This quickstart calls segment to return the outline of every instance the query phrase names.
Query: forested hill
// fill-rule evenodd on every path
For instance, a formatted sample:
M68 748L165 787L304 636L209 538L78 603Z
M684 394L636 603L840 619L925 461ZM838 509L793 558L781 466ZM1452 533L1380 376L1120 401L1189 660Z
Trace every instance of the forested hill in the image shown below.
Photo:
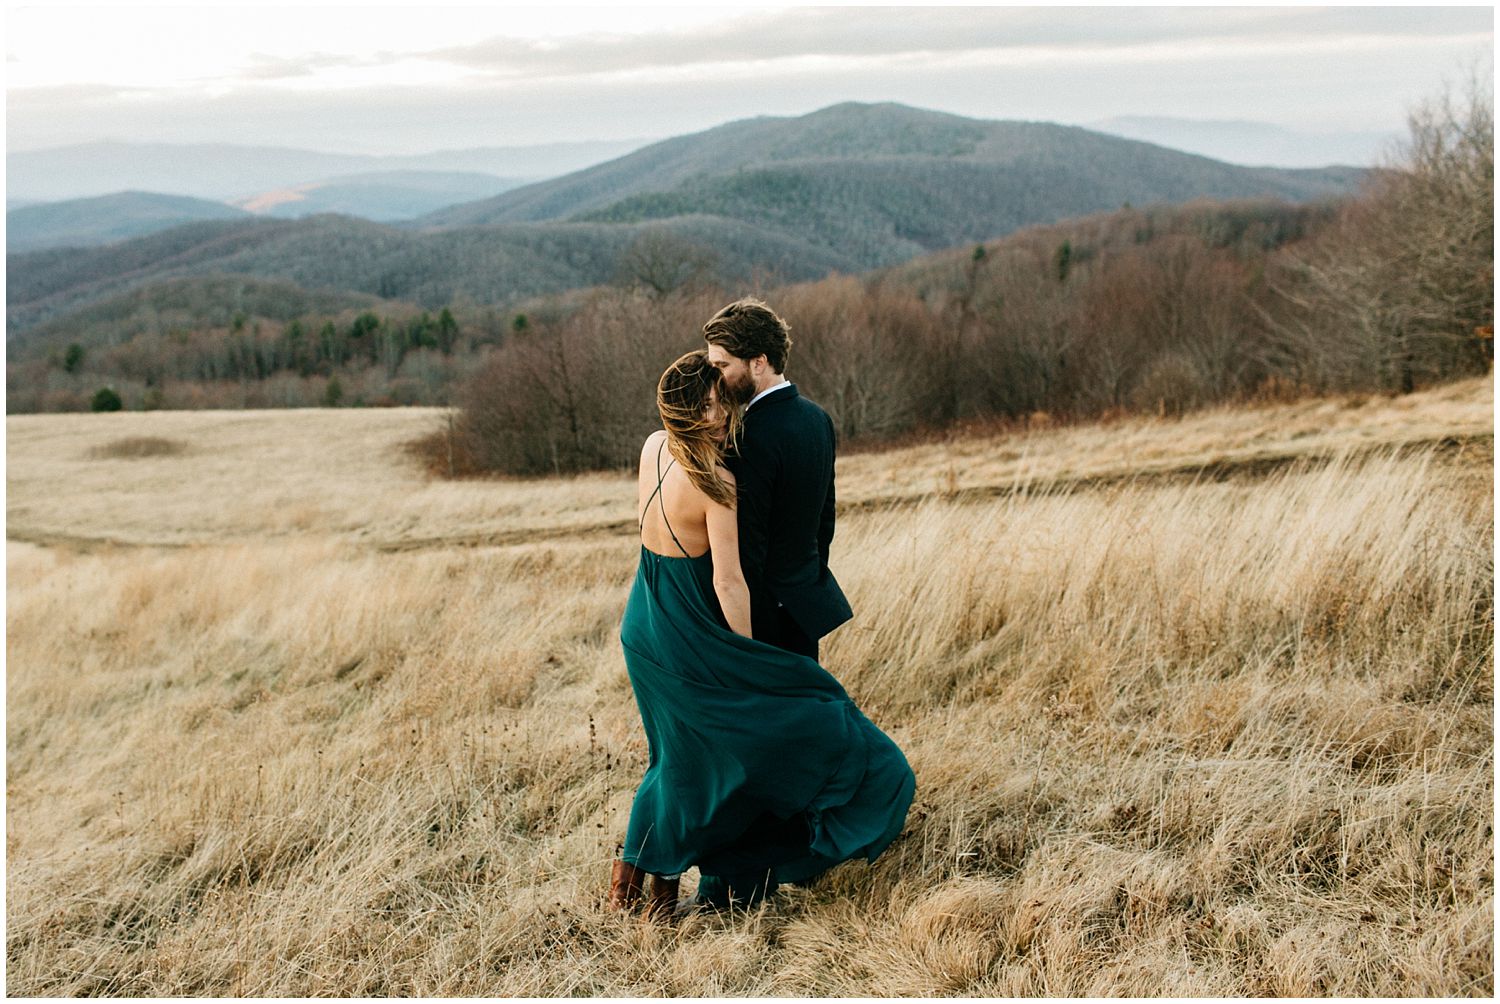
M292 221L258 219L240 223L199 223L103 248L54 250L8 255L8 351L41 338L92 341L109 334L98 329L99 307L119 300L120 310L151 302L151 288L184 279L232 275L251 279L289 282L308 290L404 301L434 309L457 302L495 304L607 283L631 268L676 270L686 264L736 279L762 273L794 281L859 267L855 259L796 239L771 228L710 217L682 217L665 225L585 223L519 224L419 234L348 217L325 215ZM235 311L234 304L204 304L203 323L214 324ZM647 253L654 238L666 241L669 259L653 265Z
M615 160L560 178L516 189L493 198L444 209L412 222L414 226L446 227L522 221L661 218L681 213L730 211L741 219L777 209L783 196L815 193L830 212L841 208L826 199L829 190L864 188L845 208L866 212L882 203L894 207L895 219L933 209L931 194L959 185L945 209L959 214L962 224L943 215L924 226L938 244L922 242L929 251L959 229L995 237L1016 227L1135 204L1183 201L1192 198L1279 198L1298 201L1348 193L1363 173L1353 168L1298 170L1241 167L1136 141L1049 123L977 120L893 104L844 103L796 118L755 118L660 142ZM954 206L976 192L975 185L999 192L988 207Z
M130 191L111 195L21 207L6 213L6 246L10 251L26 251L57 247L93 245L123 240L197 221L247 219L251 216L244 210L218 202L189 197L148 192Z
M841 104L803 117L754 119L659 143L608 163L395 227L333 214L297 220L196 223L103 248L9 255L7 316L11 335L27 340L44 323L50 337L92 340L97 333L69 320L117 298L146 303L136 292L158 283L220 275L294 284L305 289L408 302L429 310L460 301L493 306L620 280L663 290L694 276L734 286L755 280L796 281L895 265L931 251L998 238L1020 228L1119 208L1209 199L1268 198L1296 202L1347 194L1362 175L1357 169L1287 170L1242 168L1088 130L1040 123L986 122L894 105Z

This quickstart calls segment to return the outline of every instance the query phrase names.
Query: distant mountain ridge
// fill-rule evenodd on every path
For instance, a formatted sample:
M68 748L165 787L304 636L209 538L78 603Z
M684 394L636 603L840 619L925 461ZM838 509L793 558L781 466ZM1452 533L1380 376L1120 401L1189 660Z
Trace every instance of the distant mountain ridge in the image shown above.
M713 178L747 170L801 172L828 170L831 164L905 163L912 178L927 170L966 165L968 184L988 178L1006 188L1005 172L1029 173L1041 180L1062 172L1073 191L1051 201L1067 204L1066 216L1117 207L1121 201L1177 201L1195 197L1218 198L1269 197L1304 199L1347 193L1360 172L1345 168L1309 171L1239 167L1147 144L1051 123L985 121L891 104L844 103L796 118L756 118L657 143L606 163L471 204L449 207L412 222L414 226L441 227L596 217L616 203L645 193L674 193L677 206L690 205L692 192L715 188ZM1013 228L1014 224L999 219L997 226Z
M64 331L75 311L165 280L222 275L291 282L304 288L406 301L429 309L461 299L478 304L503 304L618 280L636 243L648 237L733 285L760 276L791 282L893 265L930 251L1001 237L1019 228L1120 208L1203 199L1311 201L1347 195L1363 175L1358 169L1290 170L1245 168L1073 127L1031 122L990 122L889 104L843 104L796 118L755 118L656 143L603 164L391 226L341 216L194 224L108 248L13 255L8 258L10 331Z
M590 141L517 146L498 146L397 156L342 154L299 149L218 144L165 144L102 142L39 150L7 153L7 198L34 201L58 201L135 190L166 192L221 201L249 197L261 192L350 175L394 171L428 171L478 173L513 179L536 179L556 176L616 157L650 141Z
M181 196L147 192L129 191L93 198L26 206L8 211L6 215L6 242L8 251L30 251L56 247L83 246L112 243L203 220L249 219L249 212L222 203Z
M392 222L416 217L447 205L485 198L518 186L523 181L470 172L399 171L350 175L269 191L230 203L157 193L128 192L19 207L7 212L7 251L19 252L58 247L94 247L146 235L198 220L247 218L252 215L291 219L334 212L376 222Z
M232 201L233 205L257 214L283 218L297 218L324 213L351 215L377 222L392 222L421 216L446 206L490 197L525 184L525 179L506 178L475 172L388 171L339 176L261 193Z

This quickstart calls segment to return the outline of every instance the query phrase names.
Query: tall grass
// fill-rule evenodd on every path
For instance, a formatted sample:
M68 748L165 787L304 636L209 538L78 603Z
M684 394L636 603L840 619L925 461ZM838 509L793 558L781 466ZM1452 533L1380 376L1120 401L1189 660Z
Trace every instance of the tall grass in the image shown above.
M17 994L845 995L1060 994L1484 995L1493 988L1493 517L1485 487L1420 453L1286 469L1260 482L1025 491L983 503L929 502L842 519L832 559L859 616L825 645L825 662L912 760L920 790L904 835L875 865L851 864L750 914L692 916L665 930L602 909L605 880L646 751L615 635L637 552L630 537L563 538L510 547L377 554L339 536L83 554L11 543L8 558L8 993Z

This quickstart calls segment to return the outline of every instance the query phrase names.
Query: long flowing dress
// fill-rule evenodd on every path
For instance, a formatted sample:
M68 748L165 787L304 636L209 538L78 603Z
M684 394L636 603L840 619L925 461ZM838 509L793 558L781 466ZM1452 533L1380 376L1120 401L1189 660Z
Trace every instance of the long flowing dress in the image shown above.
M915 776L897 745L860 712L838 681L814 660L738 634L728 628L712 585L712 554L690 555L677 543L681 556L662 555L642 546L639 567L623 617L620 640L648 742L648 766L633 803L622 858L655 875L675 875L696 865L703 876L769 876L771 890L779 882L805 882L838 863L858 857L873 861L900 833L915 791Z

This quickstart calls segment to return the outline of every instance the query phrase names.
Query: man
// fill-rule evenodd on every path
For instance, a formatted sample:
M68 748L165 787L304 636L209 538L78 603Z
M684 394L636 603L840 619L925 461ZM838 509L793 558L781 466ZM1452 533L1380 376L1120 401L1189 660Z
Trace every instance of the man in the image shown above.
M752 637L816 660L819 639L852 617L850 606L827 565L835 518L834 468L835 438L831 419L819 406L801 396L783 374L791 343L787 324L761 301L748 297L725 306L703 327L710 363L721 371L730 399L746 408L737 447L725 460L737 482L737 517L741 565L750 594ZM715 908L752 904L775 893L778 883L772 873L701 875L696 902ZM809 822L801 815L785 820L762 814L740 839L763 846L806 844Z
M731 396L746 408L737 451L726 460L738 483L738 523L741 563L751 598L752 637L816 659L819 639L852 617L850 605L828 567L829 548L834 532L835 508L834 475L835 439L832 421L822 409L802 396L783 374L791 343L787 324L760 300L746 298L725 306L703 327L710 362L721 371Z

